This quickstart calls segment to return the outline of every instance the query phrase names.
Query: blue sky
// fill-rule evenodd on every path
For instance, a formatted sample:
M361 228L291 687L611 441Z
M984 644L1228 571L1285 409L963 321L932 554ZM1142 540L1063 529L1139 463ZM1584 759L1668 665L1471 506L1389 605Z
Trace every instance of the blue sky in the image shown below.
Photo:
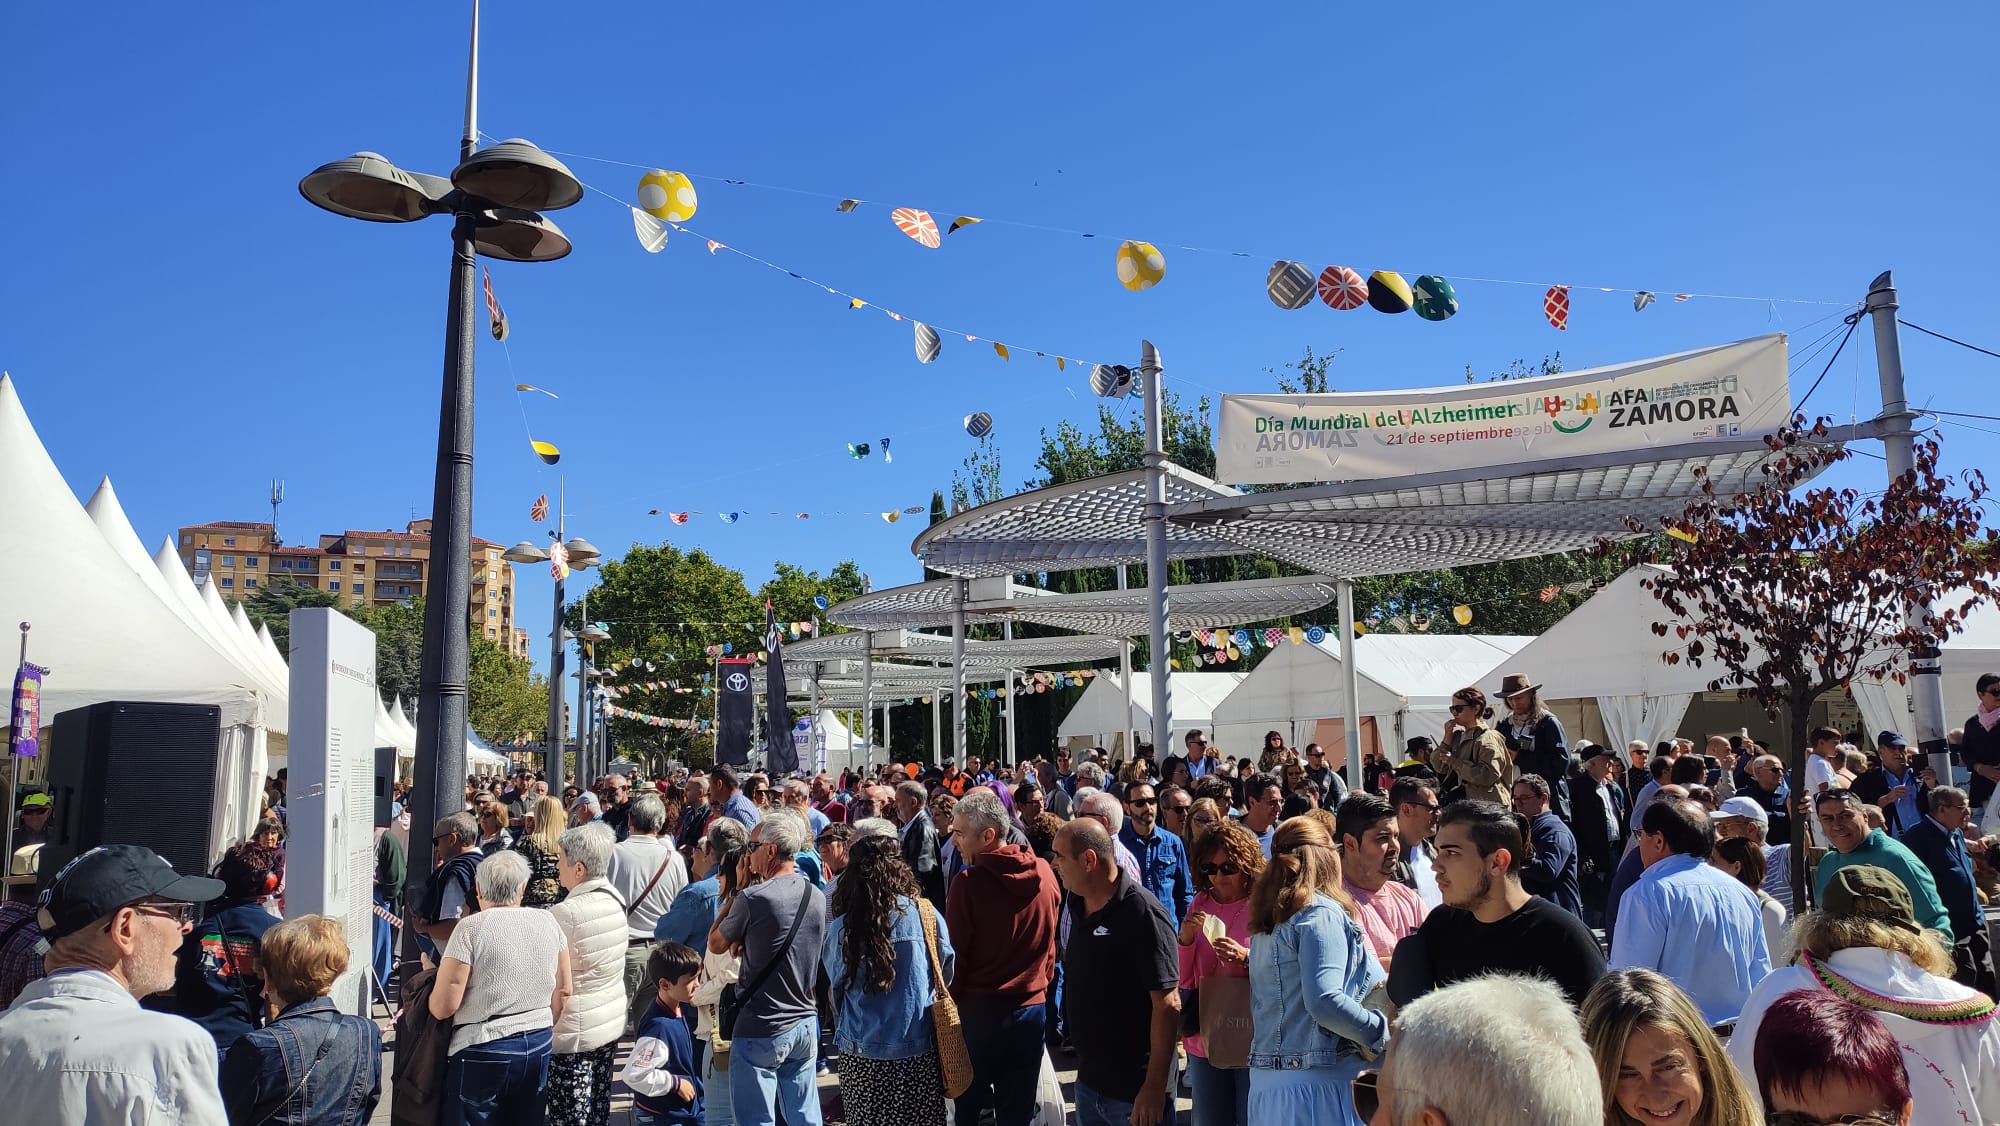
M1305 347L1338 352L1336 388L1429 386L1559 350L1570 368L1632 359L1787 329L1795 358L1836 322L1832 305L1670 299L1643 312L1591 285L1846 302L1893 266L1909 320L1996 348L1990 289L1994 11L1966 5L1946 20L1855 5L1361 7L1025 4L888 10L862 5L536 5L494 0L485 7L481 129L568 153L581 180L629 200L642 164L912 207L1096 232L1095 240L987 223L928 251L898 234L881 206L838 215L830 198L701 180L696 230L915 317L1009 342L1012 363L949 335L939 363L917 364L907 327L678 234L658 257L638 249L626 210L599 195L555 216L577 248L559 264L492 268L514 331L506 350L481 337L476 532L506 542L536 533L527 506L558 482L529 452L513 383L534 382L562 395L525 403L536 432L564 449L573 527L614 553L633 541L702 546L758 584L780 557L820 571L851 556L882 586L915 579L910 526L865 514L925 502L971 447L958 419L991 411L1010 487L1032 475L1039 429L1095 411L1083 377L1031 352L1126 362L1152 337L1181 391L1261 391ZM241 3L122 9L30 4L9 13L0 134L17 159L0 186L16 224L0 281L0 354L52 454L81 496L109 474L144 540L205 519L264 519L267 480L288 480L284 525L293 538L429 515L448 254L447 225L379 226L342 220L305 204L295 183L319 163L367 148L418 171L449 171L463 107L466 4L353 2L339 8ZM1449 322L1271 306L1262 279L1274 258L1578 286L1567 333L1543 323L1538 288L1458 282L1462 312ZM1988 413L1998 361L1905 333L1912 401ZM1810 405L1842 419L1877 408L1872 342L1863 326ZM1116 285L1111 256L1122 237L1168 247L1166 281L1138 295ZM1992 469L1994 434L1947 427L1950 463ZM845 443L891 436L895 462L849 460ZM520 602L546 604L546 573L523 572ZM1865 457L1841 472L1878 488L1882 463ZM676 529L648 509L705 511ZM1249 258L1171 250L1175 244L1244 250Z

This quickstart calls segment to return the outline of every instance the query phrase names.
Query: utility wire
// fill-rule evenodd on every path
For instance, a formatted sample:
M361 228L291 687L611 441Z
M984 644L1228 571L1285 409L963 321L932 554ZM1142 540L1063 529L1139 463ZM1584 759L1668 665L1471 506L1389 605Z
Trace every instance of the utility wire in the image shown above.
M2000 353L1968 343L1935 331L1923 327L1898 317L1898 324L1925 334L1991 357L2000 358Z
M1818 376L1795 407L1795 413L1802 413L1807 402L1830 370L1854 332L1862 313L1856 312L1845 318L1848 331L1842 338Z

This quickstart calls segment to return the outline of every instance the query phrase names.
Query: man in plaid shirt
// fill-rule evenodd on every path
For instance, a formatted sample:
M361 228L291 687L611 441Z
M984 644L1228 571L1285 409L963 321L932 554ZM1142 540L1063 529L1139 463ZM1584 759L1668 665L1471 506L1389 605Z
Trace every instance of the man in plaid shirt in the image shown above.
M16 849L5 884L4 902L0 902L0 1010L4 1010L28 983L45 976L43 954L36 948L43 935L35 920L36 876L41 845L33 844Z

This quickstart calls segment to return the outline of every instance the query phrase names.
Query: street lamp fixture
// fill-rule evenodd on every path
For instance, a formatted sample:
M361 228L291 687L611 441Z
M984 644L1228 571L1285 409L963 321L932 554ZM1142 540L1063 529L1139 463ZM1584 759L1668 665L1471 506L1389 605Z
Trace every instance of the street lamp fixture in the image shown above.
M477 125L479 7L473 0L465 109L457 164L448 178L403 170L379 154L365 151L317 168L299 182L300 195L316 206L344 217L379 223L409 223L432 216L449 216L453 242L432 512L432 557L440 569L426 604L417 720L415 816L430 825L462 809L460 785L465 776L470 640L464 625L471 611L474 364L478 294L476 258L480 255L510 261L553 261L570 253L570 240L535 210L567 207L581 199L582 186L561 162L524 141L511 140L480 150ZM432 846L427 832L409 841L410 896L421 902L432 868Z
M576 537L569 540L564 546L565 553L572 567L582 568L595 565L602 557L599 549L582 537Z
M513 563L528 564L548 561L549 557L548 552L531 541L523 540L503 553L503 558Z

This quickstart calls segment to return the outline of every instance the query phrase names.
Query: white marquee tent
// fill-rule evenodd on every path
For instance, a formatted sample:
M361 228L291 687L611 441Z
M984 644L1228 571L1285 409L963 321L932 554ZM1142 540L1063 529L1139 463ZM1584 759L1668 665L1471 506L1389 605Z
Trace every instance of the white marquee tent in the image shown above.
M1661 654L1685 644L1671 629L1685 621L1669 613L1641 583L1650 574L1664 573L1664 568L1648 564L1629 569L1516 654L1511 664L1543 684L1546 699L1596 698L1609 745L1622 746L1634 739L1654 743L1675 734L1695 694L1707 691L1711 682L1728 676L1727 670L1710 661L1697 668L1684 661L1669 666ZM1968 618L1966 631L1945 644L1943 661L1945 710L1948 727L1975 708L1974 682L1981 673L2000 670L2000 609L1985 603ZM1867 728L1912 733L1908 689L1891 681L1854 681L1849 687ZM1656 622L1670 628L1665 638L1652 631Z
M1503 666L1532 639L1506 635L1450 635L1369 633L1354 641L1360 717L1373 720L1385 753L1398 754L1405 738L1418 734L1438 735L1446 722L1451 694L1469 685L1492 691ZM1316 740L1319 721L1340 719L1349 713L1337 641L1330 639L1319 644L1279 644L1214 711L1212 742L1229 754L1254 757L1269 730L1280 730L1294 747Z
M1058 726L1057 739L1074 750L1103 745L1115 756L1125 756L1123 732L1150 733L1153 729L1151 714L1151 672L1133 672L1129 723L1121 719L1125 714L1127 693L1117 674L1106 672L1095 677ZM1158 756L1180 753L1179 745L1186 731L1211 728L1214 708L1241 684L1246 674L1238 672L1174 672L1169 681L1175 749L1155 750Z

